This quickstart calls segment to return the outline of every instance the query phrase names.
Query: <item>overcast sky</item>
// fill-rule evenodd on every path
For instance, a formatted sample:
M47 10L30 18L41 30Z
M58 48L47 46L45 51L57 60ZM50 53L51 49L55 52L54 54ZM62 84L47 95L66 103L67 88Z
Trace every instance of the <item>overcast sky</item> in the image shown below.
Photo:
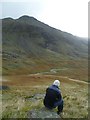
M61 30L64 31L68 32L74 35L76 35L82 37L88 37L88 1L90 0L0 0L0 9L2 6L2 16L0 12L0 18L4 18L8 17L17 18L23 15L27 15L32 16L41 21L53 27Z

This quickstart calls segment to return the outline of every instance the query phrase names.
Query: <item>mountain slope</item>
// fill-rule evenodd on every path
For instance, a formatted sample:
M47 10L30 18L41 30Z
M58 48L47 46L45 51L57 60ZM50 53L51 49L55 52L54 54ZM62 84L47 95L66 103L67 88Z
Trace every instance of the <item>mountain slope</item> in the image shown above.
M68 33L58 30L47 25L43 23L32 17L27 16L23 16L17 19L7 18L6 18L2 20L2 37L3 57L3 73L5 74L12 73L16 73L17 69L21 70L23 68L22 72L20 73L24 73L33 71L38 70L38 71L42 69L44 70L53 67L51 66L55 67L57 61L57 65L61 65L63 64L59 62L61 61L74 60L78 60L83 59L83 60L87 59L88 47L88 42L85 40L78 37L72 35ZM29 66L28 70L27 67L27 66Z

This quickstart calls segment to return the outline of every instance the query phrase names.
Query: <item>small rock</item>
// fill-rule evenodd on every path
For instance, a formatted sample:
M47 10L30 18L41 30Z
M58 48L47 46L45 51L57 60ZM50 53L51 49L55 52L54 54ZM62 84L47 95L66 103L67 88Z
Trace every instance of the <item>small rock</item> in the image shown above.
M10 88L7 86L0 86L0 90L6 90Z

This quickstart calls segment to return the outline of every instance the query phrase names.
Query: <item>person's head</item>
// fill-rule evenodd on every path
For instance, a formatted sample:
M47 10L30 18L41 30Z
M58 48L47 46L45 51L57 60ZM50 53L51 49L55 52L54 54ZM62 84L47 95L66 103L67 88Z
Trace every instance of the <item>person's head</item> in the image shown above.
M55 80L53 83L54 86L55 84L58 88L60 85L60 81L59 80Z

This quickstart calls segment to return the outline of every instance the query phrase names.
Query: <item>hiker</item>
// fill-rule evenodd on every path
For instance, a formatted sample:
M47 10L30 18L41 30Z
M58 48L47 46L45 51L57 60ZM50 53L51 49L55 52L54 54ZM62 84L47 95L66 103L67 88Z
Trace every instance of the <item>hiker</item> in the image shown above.
M60 90L59 91L60 81L58 80L56 80L52 83L54 84L46 89L46 94L43 102L44 102L45 107L50 108L48 109L52 109L58 107L57 115L58 114L60 114L63 110L63 101Z

